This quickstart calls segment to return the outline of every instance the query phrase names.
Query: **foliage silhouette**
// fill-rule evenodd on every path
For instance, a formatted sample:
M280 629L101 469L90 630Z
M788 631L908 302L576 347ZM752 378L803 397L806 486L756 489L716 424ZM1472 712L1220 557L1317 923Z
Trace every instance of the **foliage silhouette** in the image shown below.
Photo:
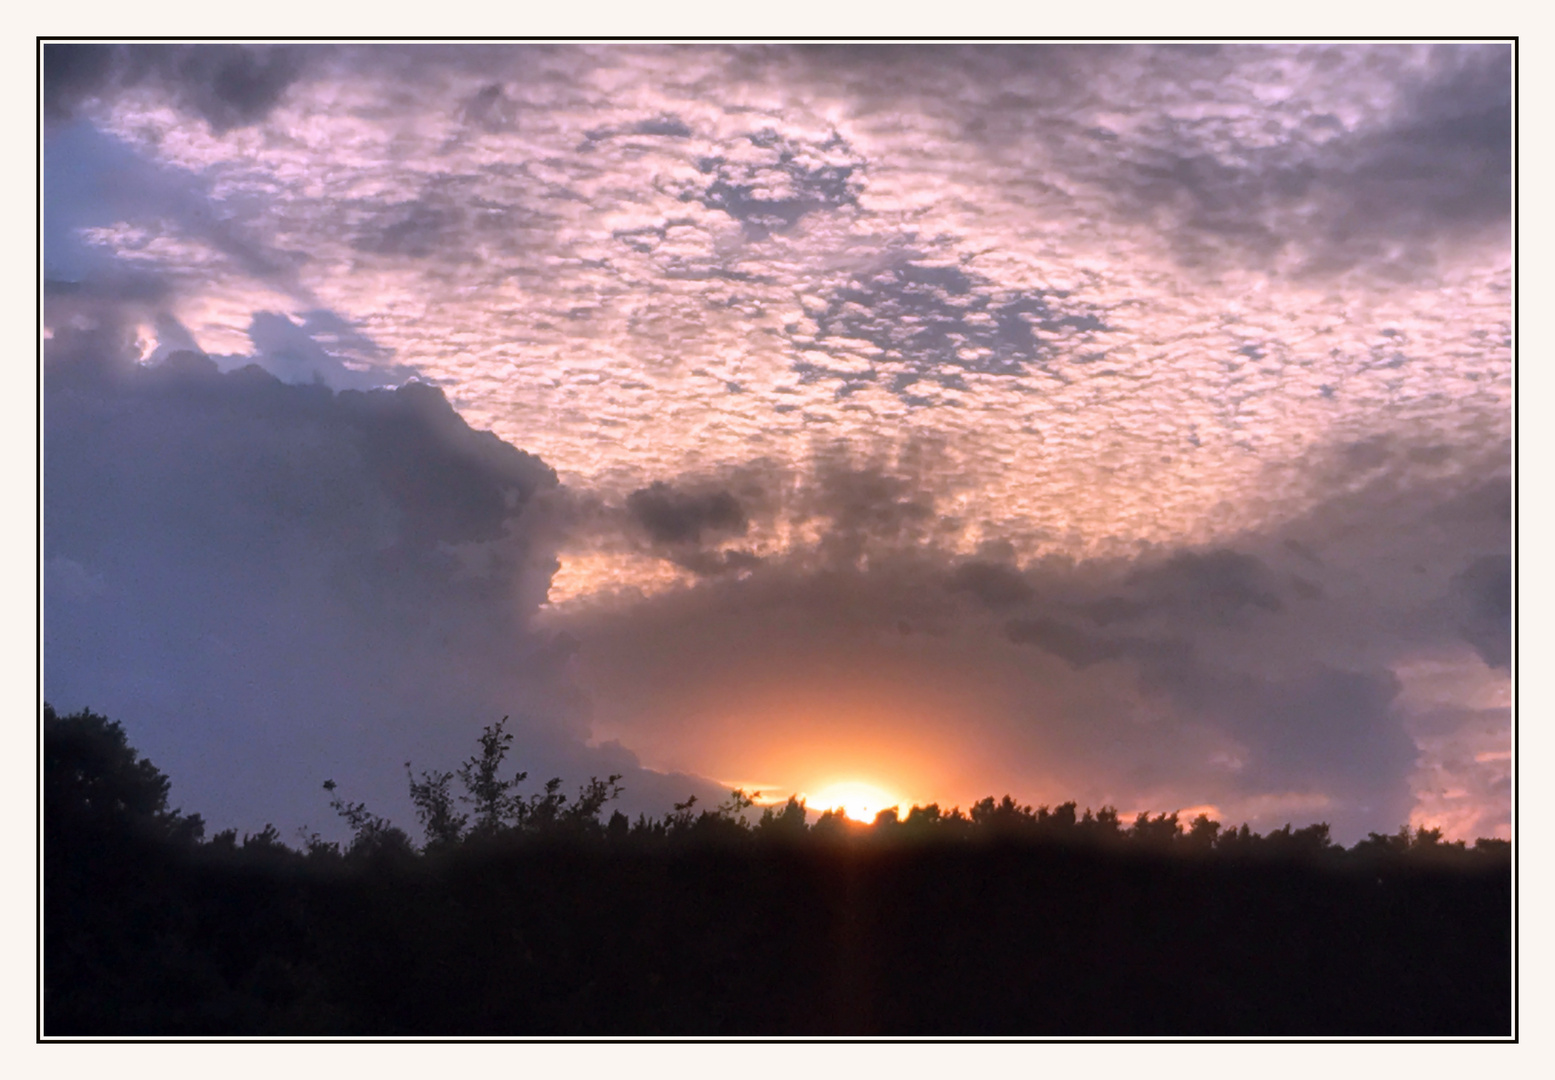
M62 718L45 704L44 794L46 822L60 827L91 826L111 832L126 831L176 844L190 844L204 836L202 818L167 809L170 780L131 747L120 724L87 710Z
M351 826L353 837L346 854L351 858L379 857L411 854L413 846L407 834L384 818L368 812L364 803L348 803L335 794L337 786L333 780L326 780L322 787L333 795L329 806Z
M474 808L476 833L491 835L520 822L527 806L512 792L527 777L527 773L519 772L510 780L505 781L500 778L501 765L513 740L512 734L502 729L508 717L504 717L495 724L484 728L479 739L481 750L459 767L458 773L467 793L460 798Z
M411 763L407 761L405 766L412 801L425 835L426 850L430 852L452 848L462 839L468 822L468 815L456 812L449 786L454 774L447 772L423 772L418 782L411 770Z
M570 800L555 779L527 798L518 791L526 774L504 768L511 740L501 721L482 730L477 752L454 772L406 770L424 845L326 783L331 806L352 831L345 850L310 833L293 849L272 826L241 838L227 829L203 842L200 818L168 809L168 779L131 748L121 726L89 711L62 718L44 708L45 1034L686 1035L1496 1035L1510 1030L1510 844L1495 840L1448 844L1434 828L1372 835L1346 851L1322 824L1261 835L1198 816L1184 827L1176 814L1139 814L1126 829L1113 808L1027 807L1010 797L981 799L966 812L932 805L882 813L871 826L824 812L811 825L797 797L756 810L758 794L739 791L709 810L689 798L661 818L602 815L621 790L618 776L591 780Z

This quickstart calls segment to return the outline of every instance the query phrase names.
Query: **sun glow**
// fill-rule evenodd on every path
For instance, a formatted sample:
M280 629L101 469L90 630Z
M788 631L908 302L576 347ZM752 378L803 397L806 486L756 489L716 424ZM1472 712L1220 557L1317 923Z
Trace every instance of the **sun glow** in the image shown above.
M830 785L812 795L805 796L806 805L813 810L822 811L829 810L840 811L854 821L871 822L881 810L901 806L902 800L875 786L860 782L850 781Z

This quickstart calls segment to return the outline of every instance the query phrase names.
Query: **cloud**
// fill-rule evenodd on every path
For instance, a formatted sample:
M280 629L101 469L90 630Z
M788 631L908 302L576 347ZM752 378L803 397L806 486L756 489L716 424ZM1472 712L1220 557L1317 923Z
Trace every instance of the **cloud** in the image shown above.
M1451 601L1456 610L1462 634L1488 665L1507 669L1511 656L1512 576L1510 555L1500 554L1481 556L1452 579Z
M104 707L143 732L146 752L187 785L181 799L220 820L253 821L308 802L321 769L389 812L400 808L398 762L455 763L480 723L518 713L524 761L580 776L626 768L635 799L715 793L720 782L807 791L827 768L895 780L909 798L964 802L999 789L1027 799L1157 809L1208 802L1270 828L1299 813L1330 821L1341 839L1393 827L1420 805L1410 788L1421 755L1464 735L1419 734L1420 717L1443 713L1400 697L1398 665L1461 641L1473 597L1491 597L1507 525L1497 479L1442 482L1432 457L1387 444L1369 453L1365 484L1270 532L1245 534L1235 546L1155 550L1098 560L1019 558L1013 542L988 537L970 558L956 547L948 494L932 488L931 447L870 459L822 446L813 464L763 464L647 485L617 504L559 486L545 464L461 420L438 389L421 384L362 393L283 383L254 367L221 374L209 359L184 351L143 367L101 327L52 339L48 370L46 693L61 707ZM700 575L698 586L542 610L561 548L635 543ZM1304 599L1286 585L1296 568L1322 590ZM1450 753L1431 769L1468 776ZM1419 559L1428 572L1381 572ZM1339 452L1333 467L1354 470L1353 454ZM1494 810L1453 820L1493 823Z
M148 161L131 147L81 122L51 129L46 140L46 185L50 194L45 215L46 316L52 327L89 320L127 324L125 330L150 336L144 354L160 358L179 350L203 351L199 337L215 338L202 326L198 337L176 313L200 305L201 291L224 279L252 302L296 304L297 317L264 308L242 312L253 353L212 352L225 369L257 363L289 382L320 380L337 389L363 389L403 382L416 374L413 367L392 363L392 352L376 342L354 322L330 310L312 306L311 292L296 279L298 253L277 250L233 218L205 175ZM171 247L190 253L192 265L168 267L153 253Z
M260 122L273 109L289 86L302 75L310 49L292 46L186 45L115 45L55 43L44 45L44 103L46 115L60 120L72 116L84 103L141 86L151 86L171 97L181 108L202 118L217 133Z
M701 158L696 162L697 170L709 178L703 186L682 192L682 199L695 198L709 209L721 211L740 223L748 240L760 241L794 227L804 215L856 205L861 186L854 177L861 164L845 140L833 132L825 141L806 145L768 126L745 135L743 143L725 144L726 153Z
M1208 664L1185 638L1088 634L1057 617L1030 615L1002 629L959 608L946 586L953 573L947 560L926 553L890 558L878 553L867 569L763 564L743 580L719 579L606 610L581 610L556 622L579 640L579 680L596 701L596 730L637 748L647 761L721 775L761 774L783 789L814 790L829 777L864 776L920 801L961 802L1008 790L1025 800L1164 809L1213 801L1231 815L1275 814L1293 793L1307 799L1306 813L1348 839L1408 818L1416 747L1391 704L1397 686L1388 671L1335 669L1298 654L1279 675ZM1054 592L1076 585L1055 572Z
M1435 243L1509 223L1511 189L1510 48L1504 44L1372 49L1353 76L1362 83L1384 77L1393 97L1391 108L1370 116L1358 115L1348 103L1301 100L1299 82L1269 122L1284 128L1279 140L1233 119L1173 117L1109 147L1126 163L1111 183L1119 205L1166 228L1184 260L1235 258L1273 264L1284 255L1299 272L1337 273L1362 265L1391 266L1405 275L1436 262ZM1187 63L1204 77L1228 79L1238 97L1247 66L1255 70L1268 53L1229 47ZM1339 77L1356 60L1339 50L1317 54L1307 78Z
M698 544L705 532L738 535L746 532L747 520L738 500L728 490L696 495L678 491L663 482L656 483L634 492L626 500L626 510L655 542L672 545L685 543Z
M124 721L141 749L174 778L179 800L219 825L329 825L317 788L326 776L401 822L413 821L402 783L402 762L448 768L469 754L480 726L512 713L521 765L541 779L557 772L573 783L613 771L626 772L630 808L656 811L689 793L717 794L707 779L645 772L624 748L587 749L587 708L567 682L568 640L531 630L528 622L546 595L555 561L542 520L557 478L542 461L464 423L438 389L421 383L364 392L283 383L255 366L221 373L210 359L186 350L142 366L99 329L51 340L46 370L45 695L62 710L90 706Z
M423 258L441 251L445 245L445 236L459 236L464 216L462 209L451 199L430 195L420 199L388 205L374 210L370 219L364 223L354 243L359 250L380 255Z
M1388 266L1401 275L1434 263L1433 242L1507 224L1510 210L1510 45L1485 43L1452 45L1302 46L1233 45L924 47L796 50L809 77L849 96L864 115L911 112L939 118L976 158L998 166L1027 166L1023 187L1065 201L1076 214L1108 212L1150 225L1167 240L1181 264L1219 269L1240 264L1325 274ZM768 53L768 67L781 69L781 55Z
M1503 704L1466 701L1505 678L1506 618L1511 392L1508 48L1498 45L1062 46L374 46L262 51L49 54L45 245L49 388L70 414L72 355L152 360L129 381L196 467L124 433L123 453L145 467L146 507L127 506L83 465L59 474L138 527L133 551L187 551L189 582L166 594L219 596L236 612L272 595L266 626L294 603L312 656L334 655L324 627L355 633L351 603L379 603L363 637L463 717L532 695L563 758L585 731L656 768L740 780L758 748L801 773L803 751L869 765L871 746L923 781L925 798L977 798L999 783L1024 796L1329 815L1339 829L1392 828L1421 775L1458 822L1501 821L1500 801L1473 762ZM111 604L136 574L64 548L51 554L62 612ZM506 458L450 417L542 457L562 481L509 508L492 494ZM1420 664L1451 667L1458 697L1418 700ZM104 406L103 437L80 418L60 430L93 446L132 423ZM271 575L258 584L223 579L202 546ZM196 672L160 661L115 669L124 680ZM531 619L572 635L576 649L544 652ZM415 376L440 390L349 395ZM351 677L402 686L354 652ZM412 693L383 691L385 715L407 716ZM146 556L147 580L174 582L169 558ZM236 521L263 525L285 559L246 534ZM349 706L318 671L298 683ZM228 373L218 377L181 354L203 351Z
M1167 608L1180 616L1207 617L1220 622L1230 621L1242 608L1251 607L1277 613L1283 603L1274 592L1272 576L1262 562L1255 557L1227 549L1206 552L1184 552L1155 567L1135 573L1126 583L1144 598L1137 602L1140 607ZM1115 605L1097 611L1100 622L1126 617L1127 611Z
M1142 810L1212 803L1263 828L1324 819L1347 841L1428 814L1416 782L1442 740L1483 738L1420 727L1426 715L1466 716L1465 724L1507 723L1507 712L1466 706L1495 677L1482 667L1428 705L1400 688L1423 656L1465 663L1462 622L1465 582L1489 581L1501 557L1475 554L1510 544L1497 476L1442 475L1456 464L1388 442L1368 450L1361 483L1272 528L1241 534L1232 547L1146 548L1133 555L1076 561L1059 555L1020 559L1012 542L989 539L969 558L945 529L947 502L913 456L869 460L826 447L788 477L753 465L697 489L728 491L762 474L766 498L747 514L743 543L764 554L730 575L556 609L544 619L578 640L578 683L595 701L595 728L661 766L740 776L762 761L771 780L802 791L827 771L862 773L907 789L909 798L969 801L1004 785L1026 801L1082 800ZM1487 830L1500 820L1499 796L1479 785L1451 820ZM1355 455L1341 449L1325 461L1355 480ZM1428 766L1442 775L1473 776L1454 759ZM773 531L792 538L775 551L763 544Z
M1152 671L1160 671L1169 665L1191 660L1191 648L1180 640L1157 640L1146 638L1094 635L1055 619L1037 617L1012 620L1006 627L1006 636L1015 644L1034 645L1081 670L1101 662L1126 657L1146 663Z
M979 560L969 560L954 569L947 584L950 589L970 593L987 606L997 608L1024 602L1032 598L1035 592L1029 582L1015 569L1007 565Z
M933 400L913 391L918 382L932 381L947 389L967 390L966 373L1007 376L1045 370L1059 360L1086 362L1095 358L1075 353L1094 331L1109 329L1095 310L1069 301L1066 292L1037 290L1009 292L981 275L969 275L960 268L898 258L824 297L824 305L807 312L814 324L813 334L794 334L793 341L805 351L793 367L802 383L840 378L839 396L847 396L864 383L880 382L911 405L929 405Z
M257 362L277 377L292 383L319 381L335 389L367 389L404 382L415 374L413 368L386 363L387 351L333 312L318 310L306 312L300 325L284 314L268 311L255 312L247 332L256 352L252 357L223 357L227 365Z
M961 486L965 518L1018 518L1076 555L1136 540L1206 543L1283 512L1263 465L1298 462L1313 444L1383 429L1434 432L1453 450L1506 430L1510 367L1506 237L1495 225L1493 140L1477 119L1498 111L1500 47L1288 46L1208 49L1053 45L938 47L363 47L320 50L259 123L219 134L157 106L152 84L104 92L77 120L205 197L189 203L251 249L249 258L188 215L168 221L153 192L115 203L111 220L67 220L60 231L92 229L93 283L130 268L164 282L166 310L213 356L245 355L255 313L335 312L402 366L447 389L471 421L531 447L567 475L619 498L655 481L761 457L800 460L817 440L938 439L940 484ZM53 186L91 165L47 149ZM1355 277L1336 294L1330 270Z
M52 127L45 136L44 271L48 281L102 298L120 298L169 308L182 296L206 289L225 278L237 277L306 301L308 294L295 277L298 264L306 259L298 252L278 249L213 193L213 179L199 172L146 158L132 146L81 120Z

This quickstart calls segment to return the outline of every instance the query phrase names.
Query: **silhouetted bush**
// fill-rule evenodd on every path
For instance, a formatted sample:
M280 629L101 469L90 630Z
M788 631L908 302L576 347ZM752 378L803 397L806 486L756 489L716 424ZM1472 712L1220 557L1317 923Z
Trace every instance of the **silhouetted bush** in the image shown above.
M760 810L743 790L710 810L689 799L661 818L603 817L621 778L592 779L569 798L554 779L526 799L517 791L526 774L504 769L511 738L500 722L483 730L478 751L455 772L407 772L423 843L324 785L353 836L345 848L312 835L294 850L270 827L241 839L230 829L203 841L200 818L167 808L168 780L130 747L120 726L88 711L62 718L44 709L45 1030L47 1034L471 1034L1498 1035L1511 1028L1510 845L1503 841L1446 844L1435 829L1371 835L1348 850L1331 842L1326 824L1259 834L1208 820L1141 814L1125 828L1113 808L1024 807L1008 796L946 811L934 805L884 813L868 826L825 812L811 826L798 799Z

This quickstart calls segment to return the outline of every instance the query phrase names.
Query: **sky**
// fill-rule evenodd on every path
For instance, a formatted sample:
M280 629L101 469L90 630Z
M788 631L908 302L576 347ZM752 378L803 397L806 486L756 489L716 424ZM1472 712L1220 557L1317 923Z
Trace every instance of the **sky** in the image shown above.
M623 774L625 809L655 814L690 794L714 804L733 786L820 801L837 783L869 784L890 800L965 806L983 796L1213 816L1259 829L1327 820L1342 843L1411 822L1465 838L1511 835L1511 49L1507 45L51 46L44 63L44 684L50 703L114 716L173 782L173 800L219 827L331 828L323 779L409 827L404 767L452 769L502 715L530 777Z

